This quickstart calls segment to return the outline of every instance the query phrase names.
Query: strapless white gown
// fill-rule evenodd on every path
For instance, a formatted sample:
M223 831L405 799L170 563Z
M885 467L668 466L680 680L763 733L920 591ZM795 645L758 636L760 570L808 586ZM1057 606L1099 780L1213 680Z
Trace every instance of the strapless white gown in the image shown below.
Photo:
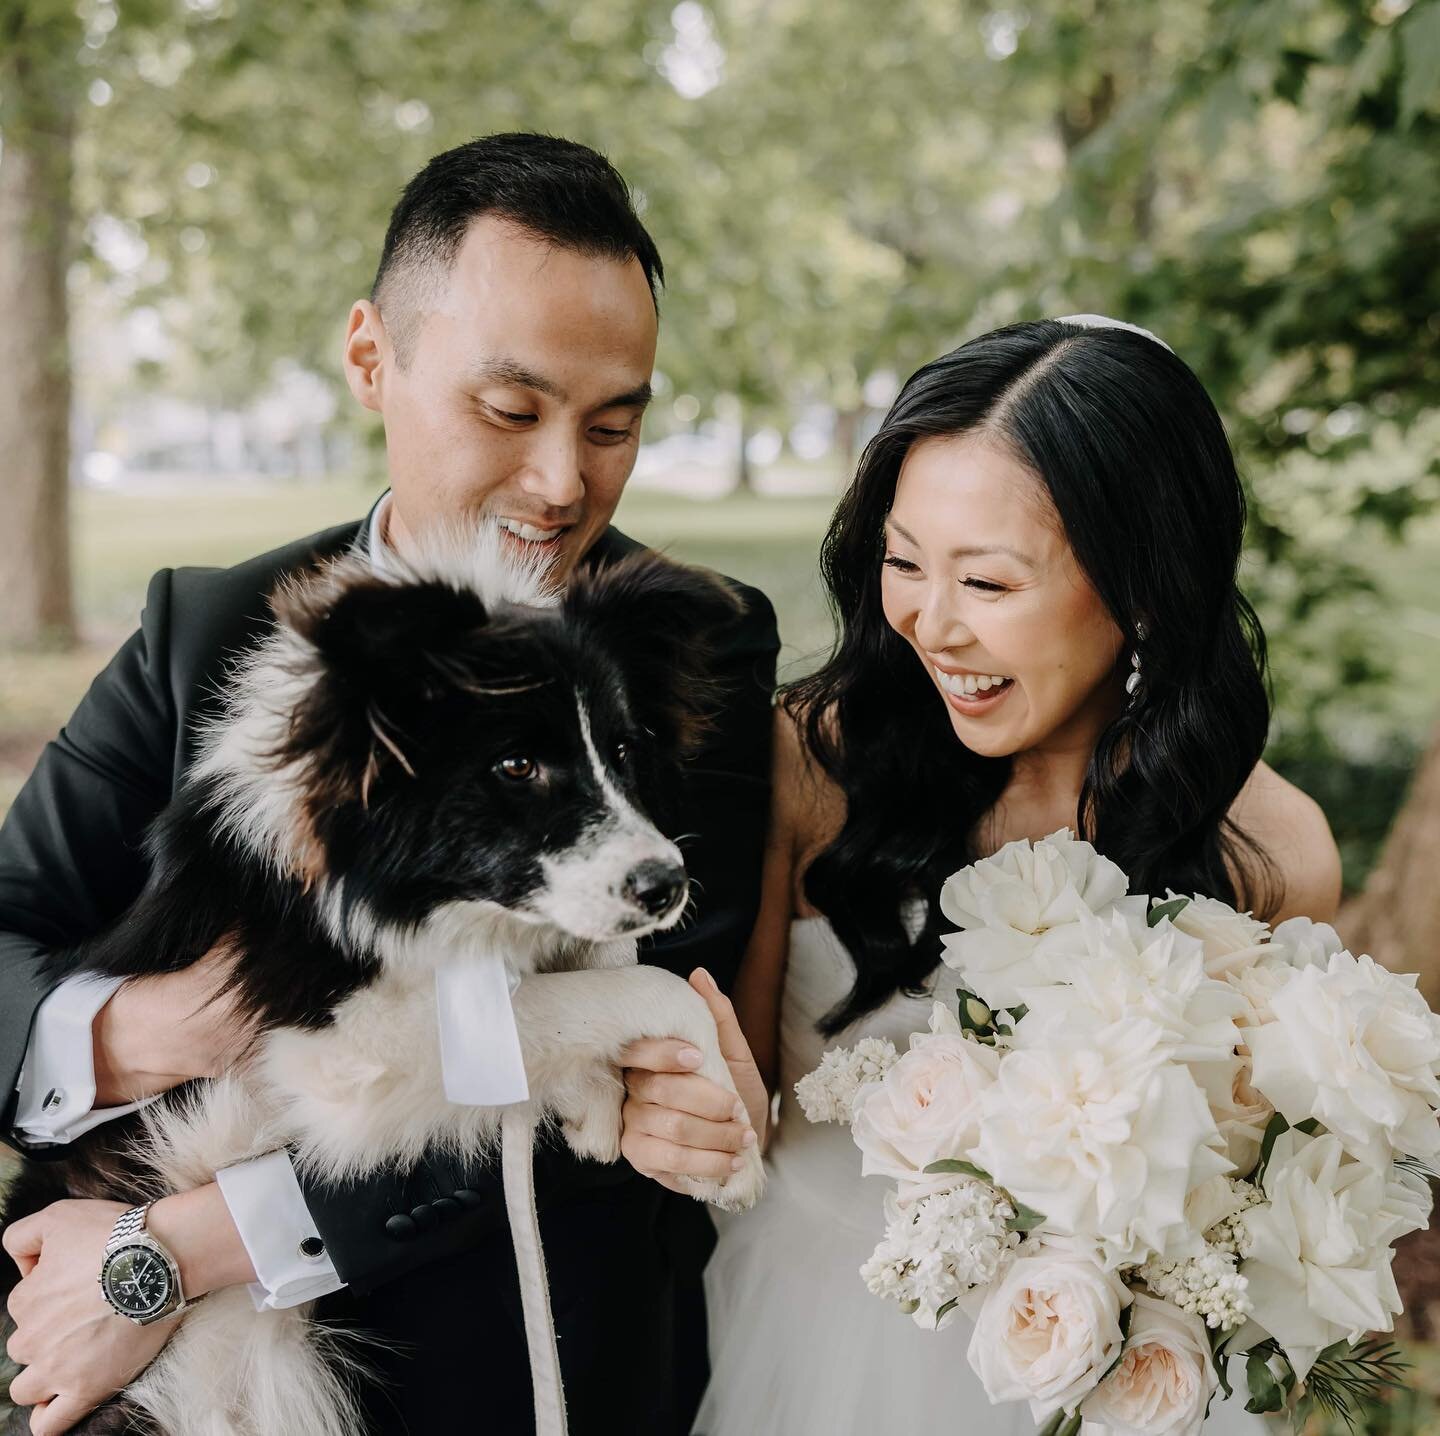
M852 1028L825 1040L815 1025L854 985L853 963L825 918L807 918L793 923L781 1011L779 1124L767 1155L769 1182L765 1198L748 1214L715 1213L720 1241L706 1271L712 1377L694 1428L695 1436L883 1436L911 1431L959 1432L966 1436L1033 1436L1036 1426L1025 1403L992 1405L966 1358L969 1325L956 1320L942 1333L922 1330L894 1305L869 1294L857 1272L884 1233L883 1200L888 1181L860 1176L860 1155L844 1125L808 1123L794 1097L794 1084L818 1064L825 1049L867 1035L887 1037L903 1050L911 1033L927 1026L934 997L953 999L954 972L938 967L923 998L897 994ZM1266 1426L1243 1411L1243 1371L1235 1400L1216 1403L1205 1432L1218 1436L1257 1436Z

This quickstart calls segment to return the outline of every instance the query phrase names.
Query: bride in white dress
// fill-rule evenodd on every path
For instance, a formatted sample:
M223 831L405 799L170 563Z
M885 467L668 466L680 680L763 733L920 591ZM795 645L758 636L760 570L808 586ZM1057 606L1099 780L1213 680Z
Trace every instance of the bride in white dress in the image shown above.
M766 1093L778 1094L767 1195L753 1212L725 1219L706 1277L712 1376L694 1431L703 1436L876 1436L937 1427L982 1436L1036 1429L1025 1404L992 1405L967 1361L964 1323L928 1332L865 1289L857 1270L883 1234L883 1180L860 1177L860 1157L844 1127L806 1123L792 1088L830 1046L874 1034L899 1042L925 1026L932 997L954 993L951 972L939 964L937 892L949 872L1014 840L1077 827L1147 891L1205 891L1277 921L1298 912L1327 921L1338 903L1339 857L1320 808L1259 761L1269 719L1257 625L1235 584L1245 509L1219 417L1193 374L1154 336L1090 318L1014 325L972 341L913 375L881 427L831 525L821 563L841 627L834 656L818 673L788 689L777 717L774 794L760 914L735 988L735 1008L754 1066L714 985L698 979L730 1034L733 1068L757 1132L767 1129ZM737 1145L700 1078L631 1074L624 1151L642 1172L711 1171ZM1215 1409L1214 1430L1255 1428L1239 1393Z

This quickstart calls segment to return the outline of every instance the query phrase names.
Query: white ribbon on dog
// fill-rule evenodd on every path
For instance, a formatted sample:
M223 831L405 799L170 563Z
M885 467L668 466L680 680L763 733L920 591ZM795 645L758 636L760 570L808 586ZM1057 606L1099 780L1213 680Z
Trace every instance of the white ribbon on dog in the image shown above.
M443 1084L447 1101L474 1106L504 1106L529 1100L529 1090L511 998L519 983L498 954L487 953L454 959L437 967L435 982Z

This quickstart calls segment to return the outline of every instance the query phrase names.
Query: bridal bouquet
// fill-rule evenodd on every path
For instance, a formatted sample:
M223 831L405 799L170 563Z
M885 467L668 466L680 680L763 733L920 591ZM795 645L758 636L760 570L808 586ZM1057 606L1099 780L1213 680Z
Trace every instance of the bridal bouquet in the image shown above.
M1290 1411L1298 1422L1316 1407L1346 1418L1400 1374L1395 1348L1366 1333L1390 1331L1401 1306L1392 1272L1394 1241L1429 1223L1429 1167L1440 1153L1440 1024L1408 978L1345 951L1333 928L1297 917L1273 929L1207 896L1130 897L1125 873L1064 830L1036 843L1016 842L948 879L940 908L961 930L946 937L944 961L961 975L957 1009L936 1002L928 1031L912 1035L905 1053L874 1037L832 1052L795 1089L811 1121L849 1121L866 1173L890 1178L885 1235L860 1272L870 1290L937 1330L962 1311L975 1320L967 1356L993 1402L1025 1400L1048 1436L1071 1436L1082 1423L1150 1436L1198 1432L1232 1356L1245 1355L1250 1412Z

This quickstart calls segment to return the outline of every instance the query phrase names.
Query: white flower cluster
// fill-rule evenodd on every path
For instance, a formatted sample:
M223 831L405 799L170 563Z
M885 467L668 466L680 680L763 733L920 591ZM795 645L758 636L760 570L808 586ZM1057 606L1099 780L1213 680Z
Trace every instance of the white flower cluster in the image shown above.
M1021 1239L1007 1226L1015 1214L1013 1206L988 1183L966 1178L950 1190L934 1193L903 1206L893 1195L887 1202L887 1234L859 1271L867 1286L875 1295L899 1301L921 1326L931 1329L947 1324L953 1312L937 1318L939 1312L974 1289L993 1282Z
M1208 1246L1201 1255L1179 1260L1151 1259L1136 1269L1135 1273L1152 1294L1200 1318L1210 1330L1234 1330L1252 1311L1247 1279L1238 1271L1236 1254Z
M1249 1254L1250 1237L1245 1224L1244 1214L1247 1209L1264 1203L1264 1195L1253 1183L1236 1178L1228 1178L1227 1183L1234 1204L1233 1209L1207 1230L1204 1235L1207 1247L1227 1255L1243 1257Z
M795 1085L796 1096L807 1119L815 1123L852 1121L854 1099L861 1086L880 1080L899 1057L892 1042L868 1036L860 1040L853 1049L831 1048L824 1053L819 1067L804 1076Z
M978 1042L941 1003L903 1054L873 1039L826 1059L796 1090L812 1120L849 1120L864 1172L892 1180L886 1236L862 1270L867 1285L931 1325L951 1301L976 1320L968 1356L992 1401L1026 1400L1039 1421L1063 1411L1135 1436L1194 1436L1216 1387L1206 1330L1236 1334L1234 1355L1272 1337L1301 1381L1325 1347L1392 1327L1401 1306L1392 1271L1394 1241L1429 1221L1430 1191L1397 1158L1440 1160L1440 1026L1411 979L1347 952L1333 928L1296 917L1275 928L1208 896L1129 896L1124 872L1063 829L1040 842L1015 842L948 879L939 903L960 931L945 938L944 960L961 975L960 1003L1020 1013L1010 1027Z

